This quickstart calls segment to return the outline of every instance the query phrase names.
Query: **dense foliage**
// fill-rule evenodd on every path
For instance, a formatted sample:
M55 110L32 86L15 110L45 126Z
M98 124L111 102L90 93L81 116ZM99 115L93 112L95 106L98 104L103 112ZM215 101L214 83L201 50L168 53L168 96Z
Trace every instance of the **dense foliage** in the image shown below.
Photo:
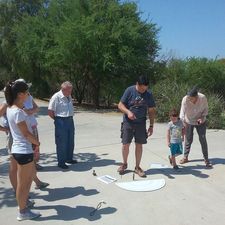
M119 87L124 88L127 82L133 81L136 76L143 73L147 73L151 68L159 47L157 37L158 30L155 24L144 22L140 19L140 14L135 3L121 3L116 0L68 0L30 1L26 0L20 1L2 1L0 8L2 12L0 17L2 34L1 41L3 56L9 57L5 64L1 62L1 68L7 68L14 76L21 76L33 82L34 92L40 96L45 96L52 93L57 88L57 84L64 80L69 80L73 82L75 89L75 96L80 104L83 100L93 102L97 107L101 101L106 101L109 105L115 94L114 87ZM12 22L5 23L9 14L11 10L14 18L9 18ZM3 32L6 28L8 30L7 35ZM9 45L3 45L6 41Z

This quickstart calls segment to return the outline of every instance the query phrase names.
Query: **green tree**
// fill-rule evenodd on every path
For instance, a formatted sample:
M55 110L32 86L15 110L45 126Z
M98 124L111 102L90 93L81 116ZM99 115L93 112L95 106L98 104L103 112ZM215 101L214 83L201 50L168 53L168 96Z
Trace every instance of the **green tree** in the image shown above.
M151 73L159 46L157 38L158 29L155 24L149 23L141 20L140 15L134 2L126 2L122 3L116 0L51 0L47 1L41 0L36 1L20 0L12 0L1 5L0 9L7 12L1 17L2 24L1 28L9 27L9 32L1 40L4 44L0 52L6 56L6 63L8 67L17 77L22 76L34 83L35 92L40 96L48 95L47 90L53 90L57 84L66 79L70 80L74 83L76 97L80 103L84 99L89 101L99 106L100 100L104 100L109 104L113 99L116 93L112 91L118 87L123 88L129 83L133 81L136 76L145 73Z
M9 1L5 0L0 1L0 57L1 55L0 62L0 71L1 79L4 83L8 80L14 79L20 75L18 68L23 66L21 63L20 57L18 56L16 47L17 43L16 36L14 32L14 27L18 24L20 24L24 17L24 16L35 17L40 9L47 3L47 1L41 0L11 0Z
M116 79L120 83L120 78L125 76L128 80L139 74L148 72L149 68L155 57L159 48L157 38L157 34L158 30L155 24L151 24L141 21L140 16L137 10L136 4L132 3L126 3L120 4L119 1L111 0L109 1L97 0L91 1L66 1L60 6L61 12L64 16L63 21L55 33L55 44L54 48L50 48L47 53L48 57L48 68L57 67L66 74L76 83L80 84L82 79L86 81L82 84L86 86L81 90L85 90L88 87L92 89L92 100L97 107L99 104L101 89L106 85L109 80ZM71 9L68 12L67 8Z

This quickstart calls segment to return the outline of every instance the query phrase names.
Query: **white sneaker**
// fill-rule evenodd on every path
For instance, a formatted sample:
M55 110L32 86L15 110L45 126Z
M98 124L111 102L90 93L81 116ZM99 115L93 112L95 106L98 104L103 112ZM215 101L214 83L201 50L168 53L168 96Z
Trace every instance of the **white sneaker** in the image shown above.
M34 212L29 209L25 209L27 210L23 213L19 213L17 217L17 219L18 221L29 220L37 218L41 216L42 215L38 212Z

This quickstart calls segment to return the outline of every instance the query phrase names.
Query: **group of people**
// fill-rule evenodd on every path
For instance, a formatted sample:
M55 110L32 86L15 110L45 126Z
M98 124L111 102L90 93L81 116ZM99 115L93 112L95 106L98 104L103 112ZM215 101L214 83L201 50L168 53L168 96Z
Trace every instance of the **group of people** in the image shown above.
M128 166L127 160L128 162L129 147L134 137L135 144L135 153L136 165L133 171L141 177L146 177L145 173L140 165L143 149L142 145L147 143L147 138L153 134L155 115L155 102L152 93L148 90L149 82L148 78L145 76L139 76L135 85L128 87L125 91L117 107L124 113L122 125L121 126L122 150L123 163L119 166L118 171L120 174L124 174ZM208 105L206 96L199 92L197 86L195 86L183 97L181 105L180 114L177 109L173 109L169 112L170 122L168 123L166 136L167 144L170 150L169 161L175 170L179 169L176 162L176 156L183 154L183 146L182 142L184 141L184 157L181 159L180 164L188 163L188 157L193 140L193 130L196 128L199 138L206 167L211 169L212 165L208 158L208 149L206 137L206 117L208 113ZM149 127L146 129L147 112L149 117Z
M35 218L41 215L33 212L29 209L36 203L29 199L29 191L33 180L36 185L34 189L42 189L48 186L49 184L40 180L37 175L37 170L43 169L38 163L40 155L39 152L39 147L40 143L38 138L37 121L35 115L38 111L38 107L29 92L29 88L31 84L27 84L24 79L19 79L13 82L9 82L4 89L5 97L6 100L0 105L0 115L2 124L1 126L1 130L6 132L7 136L7 147L10 157L10 161L9 176L11 184L15 193L19 208L19 213L17 219L20 221L29 218Z
M37 123L34 114L38 112L38 107L29 92L29 85L22 78L7 84L4 90L6 101L0 105L0 116L2 116L4 121L0 127L0 130L6 132L8 136L8 149L10 150L11 160L9 174L10 180L14 190L19 207L19 212L17 217L18 221L37 218L40 214L29 209L35 203L29 199L29 193L32 181L36 182L36 188L41 189L46 187L50 184L38 180L36 165L39 158L39 152L40 144L38 136ZM143 144L147 144L147 138L153 134L156 109L155 102L152 93L148 90L149 84L149 79L145 76L139 76L135 85L128 87L121 98L118 107L123 113L123 121L121 125L122 153L123 162L118 169L119 174L124 174L128 166L128 162L129 148L133 138L135 142L135 154L136 162L134 172L141 177L146 177L145 172L140 166L143 149ZM187 163L190 150L193 139L193 130L195 127L198 133L206 166L211 167L208 157L208 150L206 138L206 118L208 111L207 99L203 94L199 93L197 88L193 88L182 100L180 115L176 109L172 109L169 114L171 120L168 124L167 135L167 144L170 150L169 160L174 169L178 169L175 156L183 153L182 142L185 138L184 152L184 156L180 163ZM54 120L55 130L55 139L58 167L62 169L69 169L68 164L74 164L78 162L73 158L74 152L74 143L75 127L73 118L74 112L73 101L71 95L73 87L69 81L66 81L61 84L61 89L53 95L49 102L48 111L48 115ZM150 123L148 128L146 127L147 113L149 118Z
M167 143L170 148L171 156L169 156L169 160L174 169L179 169L176 163L175 157L183 153L183 147L182 143L184 140L184 157L180 160L180 164L188 163L188 158L193 140L193 134L194 128L196 129L198 134L204 160L205 164L207 168L213 167L209 160L208 155L208 148L206 136L206 117L208 114L208 104L207 99L205 95L199 92L197 86L195 86L188 92L186 96L183 97L181 105L180 114L175 109L171 110L170 115L170 121L168 125L167 134Z
M29 193L32 181L36 184L35 189L41 189L46 188L49 184L41 181L37 176L37 168L41 168L38 162L40 155L39 151L40 147L39 137L38 139L37 121L35 115L38 111L38 107L29 92L30 85L23 79L19 79L13 82L9 82L4 89L5 101L0 106L0 116L2 119L0 130L6 132L7 136L7 146L10 156L10 162L9 175L10 181L14 190L19 207L19 212L17 218L19 221L36 218L40 216L39 213L31 211L30 208L36 203L29 199ZM72 84L68 81L61 84L61 90L54 95L53 96L50 101L48 113L50 117L54 119L55 127L55 135L58 165L61 169L66 169L69 167L64 163L75 164L77 161L73 159L74 143L74 137L73 106L71 95L72 89Z

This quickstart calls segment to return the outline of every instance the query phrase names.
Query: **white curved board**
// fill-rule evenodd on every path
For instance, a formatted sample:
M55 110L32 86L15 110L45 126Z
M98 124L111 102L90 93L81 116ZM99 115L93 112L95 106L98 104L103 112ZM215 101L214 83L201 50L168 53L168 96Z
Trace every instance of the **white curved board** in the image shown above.
M130 191L142 192L153 191L160 189L165 186L165 179L155 179L153 180L136 181L126 182L119 182L115 183L117 186L123 189Z

